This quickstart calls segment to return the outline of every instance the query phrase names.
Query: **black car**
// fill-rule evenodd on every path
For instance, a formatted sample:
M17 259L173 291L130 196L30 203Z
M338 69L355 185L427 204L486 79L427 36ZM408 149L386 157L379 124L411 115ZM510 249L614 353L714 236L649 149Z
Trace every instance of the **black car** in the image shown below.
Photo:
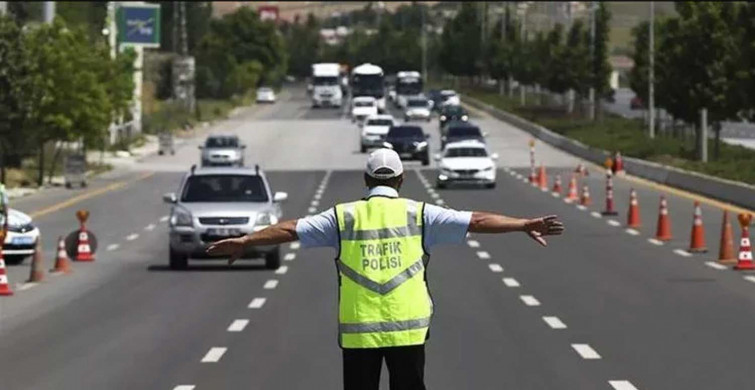
M464 122L455 122L449 124L443 133L441 139L441 149L445 148L445 145L449 143L470 140L476 140L485 143L485 139L484 138L486 134L482 132L478 126Z
M430 155L427 140L430 136L423 132L421 127L415 126L402 125L400 126L394 126L390 128L386 136L384 146L392 149L398 153L402 160L420 160L424 166L429 164Z
M448 105L441 108L439 114L439 128L443 128L445 124L454 121L458 121L467 122L469 118L467 111L463 107L455 105Z
M443 101L443 96L441 95L441 91L436 89L431 89L426 93L427 99L433 102L432 109L432 110L437 112L441 109L441 105Z

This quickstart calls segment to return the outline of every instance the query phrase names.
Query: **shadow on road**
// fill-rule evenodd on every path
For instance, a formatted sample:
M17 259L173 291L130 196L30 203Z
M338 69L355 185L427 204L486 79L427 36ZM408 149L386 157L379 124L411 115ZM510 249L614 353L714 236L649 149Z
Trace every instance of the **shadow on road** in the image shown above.
M232 265L222 264L214 264L194 265L190 264L186 269L173 269L168 266L169 265L159 264L148 265L147 270L150 272L226 272L249 271L270 271L262 264L257 265L255 264L246 264L242 265L236 264Z

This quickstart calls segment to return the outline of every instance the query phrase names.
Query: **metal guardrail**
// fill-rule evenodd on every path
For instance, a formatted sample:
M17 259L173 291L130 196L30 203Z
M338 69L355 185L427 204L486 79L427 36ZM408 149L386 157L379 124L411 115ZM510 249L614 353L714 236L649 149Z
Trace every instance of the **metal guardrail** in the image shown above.
M630 157L624 157L624 168L627 173L659 183L693 192L749 209L755 209L755 186L744 183L719 178ZM501 120L527 132L539 139L551 145L574 155L602 166L606 158L611 154L607 151L591 147L556 133L546 128L515 115L496 108L469 96L462 96L462 101L489 114L497 119Z

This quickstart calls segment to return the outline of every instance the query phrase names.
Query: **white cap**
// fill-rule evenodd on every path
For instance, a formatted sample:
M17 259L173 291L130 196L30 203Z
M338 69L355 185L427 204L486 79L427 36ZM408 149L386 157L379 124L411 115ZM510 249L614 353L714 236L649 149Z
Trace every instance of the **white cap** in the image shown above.
M403 173L403 166L400 157L394 150L383 148L374 151L369 155L366 166L366 173L370 176L377 179L388 179L399 176Z

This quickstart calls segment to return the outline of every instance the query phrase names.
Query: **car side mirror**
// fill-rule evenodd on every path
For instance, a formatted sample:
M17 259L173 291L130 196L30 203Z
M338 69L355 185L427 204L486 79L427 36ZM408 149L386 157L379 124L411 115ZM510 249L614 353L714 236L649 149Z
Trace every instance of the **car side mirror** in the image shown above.
M273 202L278 203L285 201L288 197L288 194L285 192L276 192L274 193Z
M202 150L203 148L204 150L204 146L200 145L199 144L198 149Z
M492 159L494 160L498 160L499 158L499 154L497 153L493 153L491 156Z
M177 198L175 193L167 193L163 195L163 201L166 203L173 204L177 203Z
M434 156L434 160L436 161L440 161L441 159L441 155L439 154L435 154Z

